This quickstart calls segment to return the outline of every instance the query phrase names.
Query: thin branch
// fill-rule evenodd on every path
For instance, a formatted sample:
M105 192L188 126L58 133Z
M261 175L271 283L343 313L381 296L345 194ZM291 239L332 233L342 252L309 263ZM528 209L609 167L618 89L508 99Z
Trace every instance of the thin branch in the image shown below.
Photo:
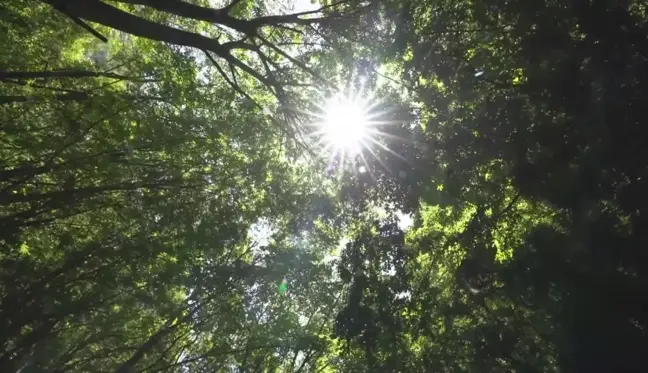
M4 79L0 78L0 81L20 86L37 88L50 90L59 92L74 93L80 93L80 91L54 87L50 87L36 84L30 84L26 82L16 80L8 79Z
M206 56L212 63L219 73L234 90L253 103L258 107L262 109L262 107L249 95L245 92L241 88L236 81L232 81L223 70L215 59L212 57L208 51L203 50ZM234 68L230 64L230 68L234 71Z
M240 88L240 86L237 80L237 74L235 69L233 65L229 63L228 64L228 65L230 72L231 73L233 82L237 85L236 86Z
M179 341L189 334L193 331L189 328L189 329L180 334L180 335L173 340L170 344L163 352L158 355L160 355L157 360L145 368L139 370L140 373L144 372L148 370L152 369L161 362L162 362L165 357L167 357L167 354L177 345Z
M0 71L0 79L40 79L73 78L98 77L104 77L116 79L140 82L154 82L159 80L142 79L135 77L131 77L109 72L99 72L83 70L63 69L62 70L42 71Z
M7 104L17 103L34 102L39 102L46 101L50 99L53 101L84 101L89 99L90 97L87 93L83 92L74 92L72 93L56 95L50 97L28 96L0 96L0 105Z
M377 75L394 83L413 91L417 91L414 88L407 84L403 82L391 77L386 75L379 72L375 69L373 69L373 72Z
M241 69L265 85L269 88L274 87L275 89L277 88L272 81L267 78L263 76L246 64L242 62L228 53L221 55L220 57L224 59L229 63Z
M328 20L329 17L304 19L299 17L306 15L318 14L325 10L345 3L349 3L351 0L343 0L331 3L314 10L288 14L284 15L275 15L260 17L251 21L258 26L276 26L282 23L292 23L306 25L317 23Z
M108 39L79 18L75 16L70 14L67 10L65 6L63 6L58 10L62 13L75 23L101 41L107 44Z
M287 59L294 64L314 77L326 85L330 85L327 80L322 77L307 66L302 62L296 59L288 54L278 47L261 36L257 36L264 44L272 49Z
M316 373L321 373L325 369L331 364L330 360L328 361L319 369L318 369Z
M249 347L243 348L226 350L222 350L214 349L203 354L174 363L150 372L155 373L163 371L171 368L183 366L190 363L204 359L208 357L213 357L234 354L245 352L249 350L254 350L269 349L281 347L280 345L263 345L259 346Z
M316 46L325 47L329 48L330 46L326 44L317 42L277 42L279 43L275 43L275 45L280 46L289 46L293 45L298 46Z
M285 93L282 88L277 82L273 75L273 72L269 65L269 64L273 64L266 55L265 55L259 51L258 55L263 65L268 78L272 83L275 88L276 92L275 94L277 98L281 101L285 101Z
M86 23L81 20L81 19L74 17L70 17L74 22L90 33L98 39L103 42L106 43L108 42L108 39L104 36L95 30Z
M321 351L315 350L311 350L306 356L298 368L295 372L296 373L301 373L303 369L309 361L310 360L319 352L323 352Z

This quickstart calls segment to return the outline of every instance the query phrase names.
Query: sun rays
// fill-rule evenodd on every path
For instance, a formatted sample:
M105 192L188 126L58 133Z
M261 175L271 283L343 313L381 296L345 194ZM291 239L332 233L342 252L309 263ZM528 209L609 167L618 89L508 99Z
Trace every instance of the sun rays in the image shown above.
M355 99L355 101L341 95L338 95L328 100L324 108L323 117L318 126L323 138L324 143L336 152L358 153L362 148L363 143L370 134L370 121L369 114L364 104Z
M328 173L337 168L341 171L345 163L362 164L354 169L354 172L364 173L370 170L367 160L367 156L376 157L376 150L380 149L395 154L392 150L385 146L384 140L391 136L380 129L394 122L386 120L387 111L379 109L379 103L375 98L359 89L355 92L351 90L342 90L319 103L314 103L316 110L307 114L315 119L307 125L310 127L308 137L315 140L327 152L330 158ZM381 159L376 159L381 163Z

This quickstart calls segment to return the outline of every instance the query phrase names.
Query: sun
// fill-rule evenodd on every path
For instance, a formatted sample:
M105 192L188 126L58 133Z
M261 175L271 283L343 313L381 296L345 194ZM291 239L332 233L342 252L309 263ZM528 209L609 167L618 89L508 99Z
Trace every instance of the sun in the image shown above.
M357 89L343 87L326 99L320 96L320 101L312 101L312 111L300 111L311 119L304 124L310 128L305 138L312 139L314 144L328 155L329 159L326 172L330 174L334 170L338 170L339 174L343 174L345 169L349 168L359 173L371 172L366 157L376 157L381 164L382 162L377 156L378 148L399 156L384 144L384 139L393 136L383 130L385 126L397 123L388 119L391 109L385 107L370 90L366 90L361 83Z
M371 124L368 109L361 100L355 100L339 95L327 100L321 120L318 124L320 132L326 145L332 148L335 152L356 153L360 151L364 145L370 134L370 128Z

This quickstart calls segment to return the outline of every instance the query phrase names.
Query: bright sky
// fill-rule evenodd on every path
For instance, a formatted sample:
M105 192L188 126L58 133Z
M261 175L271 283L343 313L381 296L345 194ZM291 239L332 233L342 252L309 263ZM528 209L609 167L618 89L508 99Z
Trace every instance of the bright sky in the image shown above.
M412 226L413 222L413 218L411 214L406 214L402 212L398 211L397 214L398 221L398 225L401 230L405 231Z
M320 8L320 4L312 4L311 0L298 0L294 1L294 8L295 12L301 12L313 10Z
M312 4L311 0L274 0L274 6L281 10L290 10L292 5L290 13L308 11L317 9L321 7L319 4ZM225 6L231 2L230 0L209 0L209 5L214 8L221 8Z

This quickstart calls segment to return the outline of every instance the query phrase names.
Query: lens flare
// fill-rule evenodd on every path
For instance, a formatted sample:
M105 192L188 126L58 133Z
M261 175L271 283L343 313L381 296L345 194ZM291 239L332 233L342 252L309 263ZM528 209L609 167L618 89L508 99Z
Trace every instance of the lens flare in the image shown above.
M284 277L278 287L278 291L281 295L281 293L285 293L287 291L288 287L287 279L285 278Z
M396 154L385 145L385 139L392 136L380 130L385 125L394 124L395 122L385 119L393 113L388 109L379 110L380 104L371 93L366 90L363 84L359 84L356 88L341 89L321 102L312 102L315 111L300 111L314 119L306 125L312 128L308 133L308 137L315 140L330 156L330 160L325 172L331 177L335 171L342 174L345 164L354 164L353 171L359 173L372 172L367 161L367 157L375 157L377 148ZM382 160L376 159L382 164Z

